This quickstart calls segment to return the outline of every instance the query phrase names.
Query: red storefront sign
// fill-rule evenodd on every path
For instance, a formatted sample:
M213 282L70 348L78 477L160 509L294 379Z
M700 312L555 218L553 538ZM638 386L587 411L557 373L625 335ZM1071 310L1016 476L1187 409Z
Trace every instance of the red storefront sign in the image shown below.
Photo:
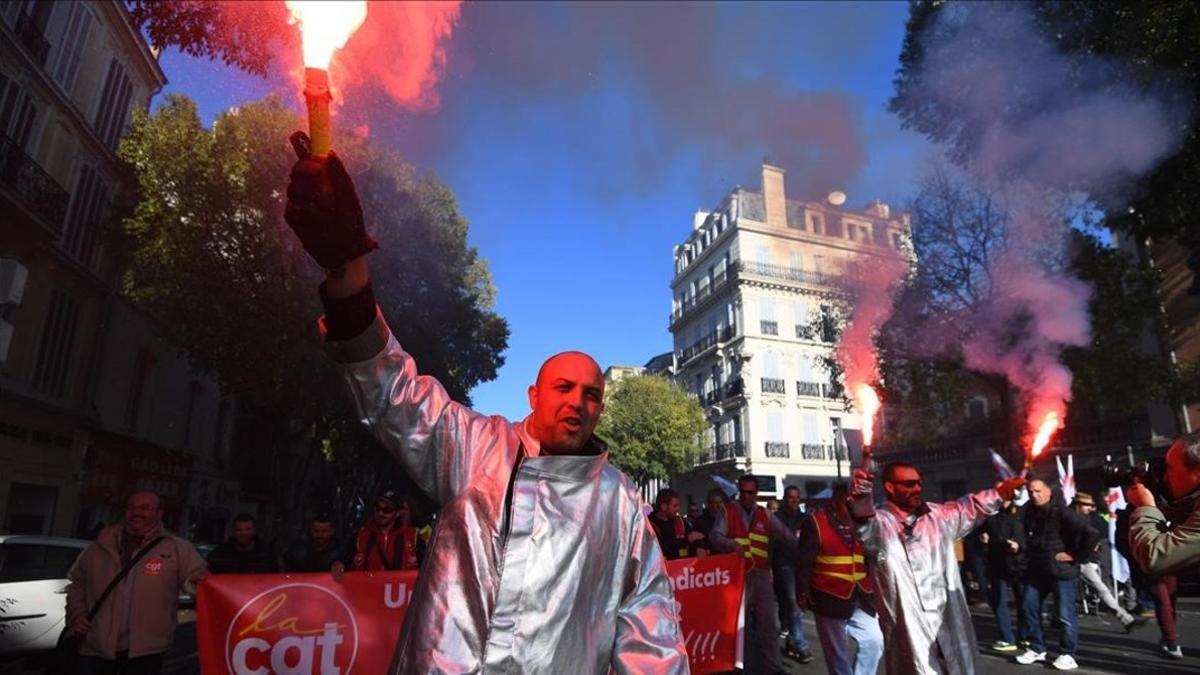
M361 673L367 675L386 673L417 574L412 571L372 573L348 573L339 584L329 574L269 575L211 575L199 586L197 632L201 671L207 674L278 673L317 675ZM692 660L692 673L707 673L740 667L740 635L743 562L734 555L671 561L667 566L681 606L682 629Z
M97 431L93 433L87 458L82 498L86 505L106 505L122 507L127 496L136 491L152 491L159 495L166 510L171 511L181 508L187 503L193 457L185 453L169 451L156 445L131 437Z

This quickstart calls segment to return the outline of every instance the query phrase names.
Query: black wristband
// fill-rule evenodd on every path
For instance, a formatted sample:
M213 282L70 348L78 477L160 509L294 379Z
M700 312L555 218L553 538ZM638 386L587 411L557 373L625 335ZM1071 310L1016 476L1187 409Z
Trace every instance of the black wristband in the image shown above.
M330 341L342 341L351 339L363 333L375 319L376 311L376 304L371 283L369 281L366 286L356 294L342 298L330 298L327 293L326 284L322 283L319 288L320 297L325 310L326 339Z

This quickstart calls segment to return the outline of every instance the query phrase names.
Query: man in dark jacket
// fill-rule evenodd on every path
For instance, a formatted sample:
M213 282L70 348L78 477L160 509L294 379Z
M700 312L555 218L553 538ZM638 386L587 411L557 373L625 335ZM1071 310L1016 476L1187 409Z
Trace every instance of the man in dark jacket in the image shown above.
M693 556L690 548L691 544L704 538L703 534L693 531L691 527L679 514L679 495L672 488L663 488L656 494L655 509L649 520L666 559L671 560Z
M1013 590L1020 608L1022 593L1020 582L1026 566L1026 537L1018 508L1011 500L1005 502L1001 511L989 517L985 522L980 539L986 546L989 580L989 604L995 614L1001 636L1001 639L992 644L993 650L1000 652L1014 652L1018 650L1008 609L1009 589Z
M236 516L233 521L233 531L231 537L212 551L207 558L208 570L215 574L261 574L278 572L280 568L278 561L268 546L257 537L254 516L243 513Z
M1086 555L1080 565L1081 577L1097 594L1103 604L1115 613L1126 631L1131 632L1146 622L1140 617L1136 617L1122 607L1112 590L1104 581L1102 570L1106 560L1112 558L1107 536L1109 524L1098 514L1094 498L1090 494L1081 492L1076 494L1071 507L1082 516L1087 519L1089 523L1101 536L1095 549Z
M874 587L868 572L864 548L855 531L855 526L848 509L848 487L840 483L834 490L828 507L806 517L802 523L796 567L796 584L797 602L802 607L811 607L829 675L875 674L883 652L883 637L873 603ZM857 656L851 660L847 642L852 638L857 644Z
M777 600L780 610L781 624L788 632L784 653L802 663L810 663L813 658L803 631L803 606L798 605L795 582L796 576L796 561L777 546L772 552L772 560ZM792 485L785 487L783 504L774 515L798 540L807 514L800 510L801 494L799 487Z
M708 537L715 523L718 514L723 514L725 507L725 494L718 488L713 488L707 493L705 511L693 521L694 530L702 534L703 538L698 540L692 544L693 548L692 554L697 555L699 549L704 549L706 553L712 550Z
M1098 543L1099 535L1082 516L1065 506L1042 478L1031 478L1028 483L1030 498L1023 517L1028 547L1028 567L1024 582L1022 605L1024 639L1029 641L1029 649L1017 657L1017 662L1025 665L1046 661L1046 648L1041 618L1041 607L1047 595L1053 595L1063 629L1060 644L1061 652L1052 665L1061 671L1078 668L1074 658L1078 642L1078 619L1076 611L1076 581L1080 576L1079 563L1089 555Z
M312 518L309 527L307 537L295 540L289 547L284 557L284 568L286 572L331 572L335 563L345 565L345 552L335 536L335 528L331 518L327 515L319 514Z

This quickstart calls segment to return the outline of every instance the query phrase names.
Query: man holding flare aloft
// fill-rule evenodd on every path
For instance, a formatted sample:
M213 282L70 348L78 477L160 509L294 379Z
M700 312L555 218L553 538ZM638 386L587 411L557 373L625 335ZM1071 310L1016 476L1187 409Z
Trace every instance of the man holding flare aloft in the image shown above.
M921 474L910 464L895 461L884 468L882 480L887 502L876 511L873 501L873 475L862 468L854 470L852 512L858 524L858 535L868 556L875 560L871 570L881 628L886 637L884 659L888 674L917 673L922 675L974 673L977 649L972 622L954 552L954 544L1000 508L1025 481L1022 477L1012 478L993 488L940 504L928 504L923 499Z
M391 673L529 672L534 673L687 673L688 663L662 553L644 515L636 485L607 461L607 447L592 434L603 408L604 381L595 360L581 352L563 352L545 361L528 393L532 414L519 423L480 414L451 399L437 380L417 374L416 364L396 341L376 305L364 256L377 246L364 230L362 211L351 180L336 153L317 159L304 152L303 133L292 137L300 158L291 172L285 218L327 277L319 292L326 309L321 325L327 353L339 365L362 420L422 489L441 505L440 518L403 623Z

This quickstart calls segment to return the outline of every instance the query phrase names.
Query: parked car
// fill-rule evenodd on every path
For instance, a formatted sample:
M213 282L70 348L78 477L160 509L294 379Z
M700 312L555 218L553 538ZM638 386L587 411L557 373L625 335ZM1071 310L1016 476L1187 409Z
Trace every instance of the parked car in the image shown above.
M78 556L90 542L76 539L26 535L0 535L0 654L53 649L64 625L66 604L67 573Z

